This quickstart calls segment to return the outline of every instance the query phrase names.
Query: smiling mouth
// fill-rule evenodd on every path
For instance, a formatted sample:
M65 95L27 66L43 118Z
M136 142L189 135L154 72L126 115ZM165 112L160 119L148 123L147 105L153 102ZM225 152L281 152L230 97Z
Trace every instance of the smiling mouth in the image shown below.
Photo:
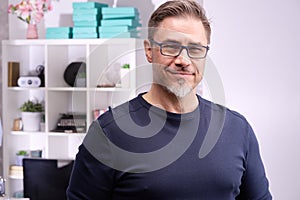
M179 75L186 76L195 75L195 73L188 71L177 70L167 69L166 71L174 75Z

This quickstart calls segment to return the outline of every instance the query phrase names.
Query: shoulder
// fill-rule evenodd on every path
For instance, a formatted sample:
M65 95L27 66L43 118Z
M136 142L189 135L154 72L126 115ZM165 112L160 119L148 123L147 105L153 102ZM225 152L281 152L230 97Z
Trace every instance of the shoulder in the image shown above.
M104 113L102 115L101 114L97 120L99 123L101 127L105 127L119 119L131 116L131 113L134 113L143 108L144 108L140 101L140 95L136 97L113 108L111 107Z
M209 115L211 118L216 117L220 120L224 119L225 125L231 127L236 127L234 128L242 127L246 129L250 129L250 125L244 115L227 107L222 105L220 105L202 98L202 97L199 96L198 98L201 105L201 110L206 113L210 113L210 115Z

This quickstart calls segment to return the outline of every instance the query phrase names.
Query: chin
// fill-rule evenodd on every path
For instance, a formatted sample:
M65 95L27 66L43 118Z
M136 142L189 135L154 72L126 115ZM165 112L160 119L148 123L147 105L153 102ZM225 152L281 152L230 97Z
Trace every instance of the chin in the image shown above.
M168 86L166 87L169 92L173 93L176 97L181 98L182 98L186 96L191 93L193 89L191 87L185 86Z

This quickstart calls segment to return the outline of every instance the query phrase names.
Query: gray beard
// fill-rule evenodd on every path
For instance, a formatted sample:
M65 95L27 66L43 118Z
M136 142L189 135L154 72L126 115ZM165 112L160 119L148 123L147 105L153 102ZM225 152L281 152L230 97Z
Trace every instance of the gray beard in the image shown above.
M178 79L178 85L174 85L170 86L171 85L165 86L168 91L172 93L176 96L180 98L183 98L184 97L192 91L192 88L188 86L185 85L185 80L183 79Z

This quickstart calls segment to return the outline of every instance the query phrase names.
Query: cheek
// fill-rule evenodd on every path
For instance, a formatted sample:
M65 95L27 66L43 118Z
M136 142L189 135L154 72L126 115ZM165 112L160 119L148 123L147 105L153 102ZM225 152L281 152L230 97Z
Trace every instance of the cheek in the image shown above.
M197 65L196 69L198 76L199 76L203 77L204 73L205 65L205 60L202 60L196 63L195 64L196 67Z
M152 61L153 67L153 71L163 73L166 69L167 68L171 65L172 65L172 58L164 57L166 56L162 57L162 55L154 55L153 58L153 63Z

